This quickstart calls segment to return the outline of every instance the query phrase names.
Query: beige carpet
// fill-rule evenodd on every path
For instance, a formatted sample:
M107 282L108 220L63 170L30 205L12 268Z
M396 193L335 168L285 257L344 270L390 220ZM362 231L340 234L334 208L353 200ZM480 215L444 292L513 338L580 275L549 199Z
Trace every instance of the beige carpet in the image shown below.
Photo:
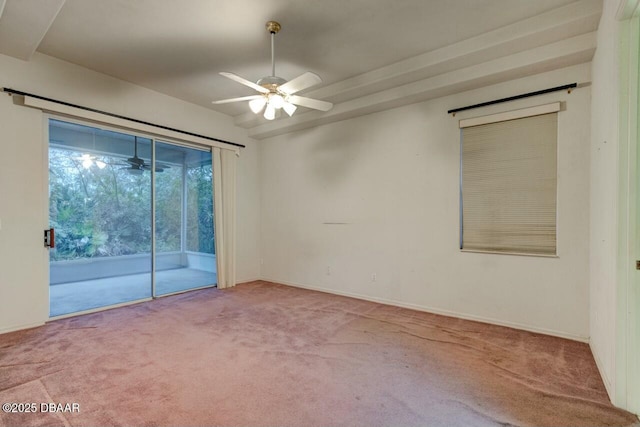
M159 425L286 426L473 426L518 425L579 426L632 425L637 418L611 406L587 345L567 340L262 282L252 282L227 290L208 289L105 312L52 322L43 327L0 336L0 402L79 403L80 413L0 413L0 425L145 426Z

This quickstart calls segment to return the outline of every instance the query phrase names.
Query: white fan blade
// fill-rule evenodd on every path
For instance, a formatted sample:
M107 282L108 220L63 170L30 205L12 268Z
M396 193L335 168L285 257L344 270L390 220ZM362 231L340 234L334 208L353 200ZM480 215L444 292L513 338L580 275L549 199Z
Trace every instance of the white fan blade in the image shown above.
M290 95L302 90L318 84L322 82L321 78L316 74L312 72L305 72L305 73L279 86L278 90Z
M329 111L333 106L333 104L329 102L294 95L287 97L288 102L305 107L323 111Z
M223 76L233 80L239 83L252 88L257 91L261 93L269 93L269 90L252 82L241 77L235 74L227 72L220 72L219 74Z
M264 95L252 95L248 96L233 98L216 101L212 101L213 104L222 104L235 102L251 100L264 97L262 96Z

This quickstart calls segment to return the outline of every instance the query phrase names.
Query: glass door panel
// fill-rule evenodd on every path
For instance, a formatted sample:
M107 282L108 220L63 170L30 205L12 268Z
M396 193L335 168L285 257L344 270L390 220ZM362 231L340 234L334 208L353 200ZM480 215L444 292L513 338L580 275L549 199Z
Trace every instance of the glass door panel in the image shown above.
M217 283L217 276L215 252L213 219L212 152L165 142L156 141L155 146L154 200L155 216L155 295L165 295L192 289L213 286Z
M127 134L51 119L49 123L49 208L50 226L55 229L55 247L49 251L50 283L50 317L58 316L147 298L151 298L151 176L150 172L151 152L151 140Z

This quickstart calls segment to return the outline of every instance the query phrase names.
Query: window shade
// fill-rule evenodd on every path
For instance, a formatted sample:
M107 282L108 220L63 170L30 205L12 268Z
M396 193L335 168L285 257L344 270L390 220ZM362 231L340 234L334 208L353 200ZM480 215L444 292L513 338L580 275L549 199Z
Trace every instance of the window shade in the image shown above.
M468 250L546 255L556 255L556 192L557 170L557 113L553 113L470 127L462 129L461 193L462 221L461 248Z

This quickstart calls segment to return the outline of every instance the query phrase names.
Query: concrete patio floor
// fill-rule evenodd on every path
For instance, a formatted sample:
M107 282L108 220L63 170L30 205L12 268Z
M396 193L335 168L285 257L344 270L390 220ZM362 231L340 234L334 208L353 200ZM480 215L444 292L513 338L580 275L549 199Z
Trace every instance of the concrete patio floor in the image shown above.
M50 317L88 310L151 297L151 273L137 274L51 285L50 288ZM180 269L165 270L156 272L156 296L164 295L191 289L214 285L217 281L217 273L188 268L178 268Z

